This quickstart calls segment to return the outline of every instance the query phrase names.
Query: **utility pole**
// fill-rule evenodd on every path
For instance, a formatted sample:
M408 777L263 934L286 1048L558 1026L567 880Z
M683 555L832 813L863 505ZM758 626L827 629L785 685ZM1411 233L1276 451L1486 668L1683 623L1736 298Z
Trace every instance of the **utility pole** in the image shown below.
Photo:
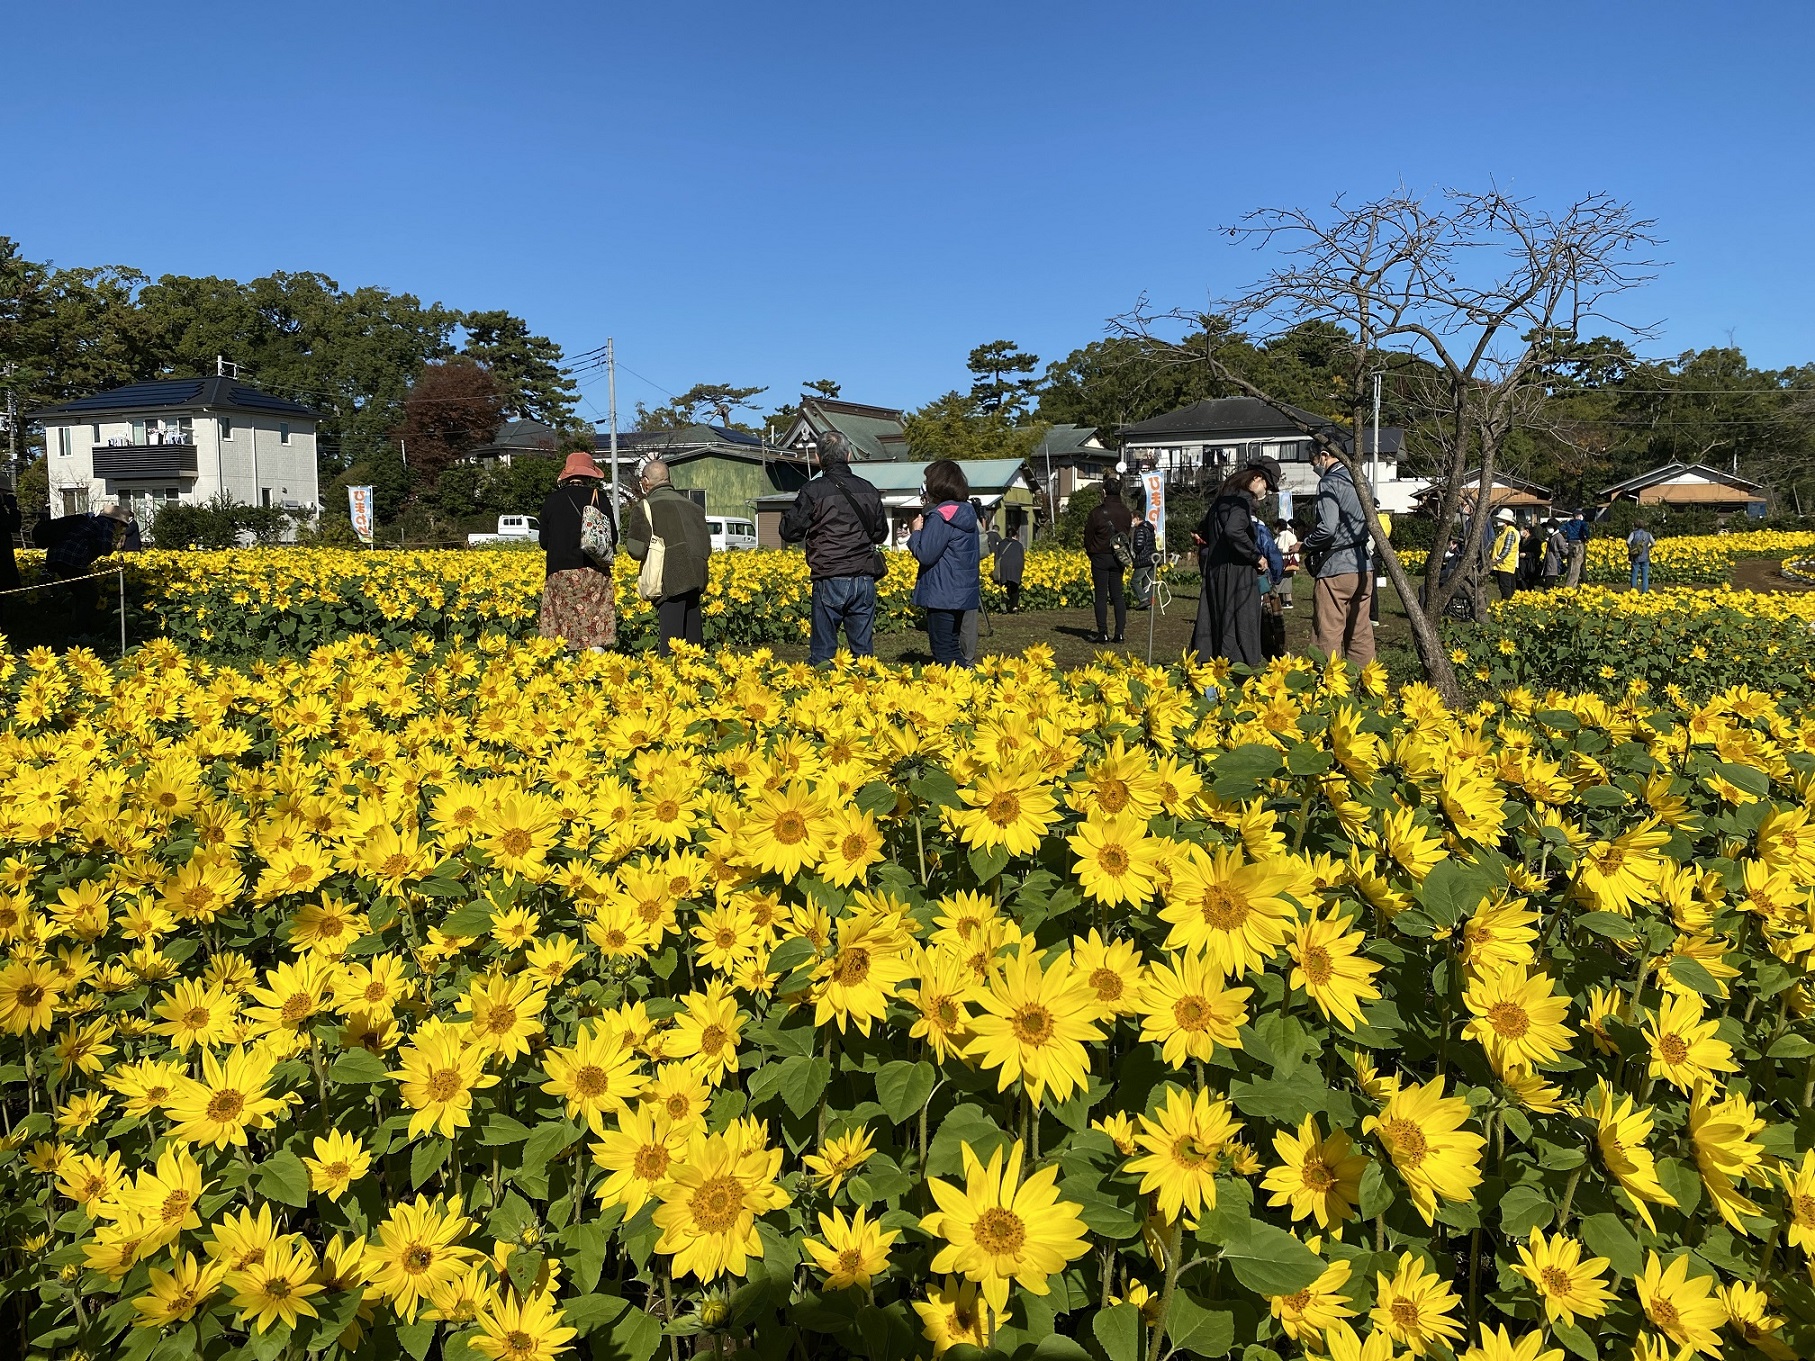
M606 363L608 378L610 500L615 522L618 518L619 504L619 473L618 432L615 377L615 355L614 338L608 337L606 349Z

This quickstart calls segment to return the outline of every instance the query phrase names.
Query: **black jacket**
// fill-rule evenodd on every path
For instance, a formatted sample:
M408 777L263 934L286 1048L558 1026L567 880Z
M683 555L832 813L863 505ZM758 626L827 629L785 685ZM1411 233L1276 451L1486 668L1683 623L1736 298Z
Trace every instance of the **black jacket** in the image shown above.
M1197 534L1203 540L1202 565L1205 571L1224 565L1238 565L1252 569L1257 567L1262 554L1254 528L1254 501L1246 492L1235 491L1216 497L1197 528Z
M609 495L602 484L587 481L554 487L542 508L539 518L538 540L546 555L546 572L550 575L560 571L583 569L604 570L587 558L580 546L581 519L584 508L595 501L609 519L612 513Z
M781 521L780 536L786 543L803 542L812 579L875 575L874 545L880 544L887 535L887 519L878 489L844 465L835 462L803 486Z
M1131 511L1118 495L1108 495L1088 514L1083 534L1083 548L1087 555L1097 557L1113 554L1115 537L1130 530L1133 519Z

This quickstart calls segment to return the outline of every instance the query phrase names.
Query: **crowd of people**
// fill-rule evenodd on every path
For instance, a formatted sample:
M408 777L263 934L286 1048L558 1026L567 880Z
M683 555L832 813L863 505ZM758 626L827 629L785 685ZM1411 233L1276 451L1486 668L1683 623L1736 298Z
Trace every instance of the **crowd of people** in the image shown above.
M1286 652L1285 611L1293 607L1293 579L1301 574L1311 582L1312 642L1321 651L1362 667L1375 658L1372 551L1363 505L1350 473L1327 438L1314 442L1312 463L1320 477L1310 525L1301 541L1287 520L1265 518L1261 504L1280 491L1281 469L1272 457L1258 457L1227 476L1192 534L1202 583L1191 647L1197 658L1258 666ZM539 629L577 648L608 649L616 640L609 564L619 546L642 565L638 593L656 605L662 653L674 642L702 643L701 599L712 549L703 507L673 487L666 464L654 459L641 470L643 498L626 509L621 534L597 464L583 451L570 455L540 517L540 541L548 560ZM832 432L821 440L819 471L801 489L779 524L782 540L803 546L811 580L810 663L827 663L842 644L855 656L873 655L877 584L888 572L889 517L877 488L852 468L854 451L845 436ZM1003 587L1008 613L1017 612L1026 553L1020 537L999 534L973 496L961 463L941 459L926 464L919 508L907 526L905 545L918 566L913 598L924 614L929 654L935 663L971 667L977 660L983 605L980 576L987 560L992 581ZM1131 604L1127 577L1134 570L1133 607L1147 607L1163 552L1149 523L1124 500L1122 479L1111 474L1084 523L1083 546L1091 573L1096 644L1123 643ZM1522 526L1511 509L1500 509L1483 541L1481 565L1503 600L1518 590L1580 585L1592 529L1584 513ZM1641 523L1627 535L1633 589L1649 591L1652 533ZM1444 575L1461 568L1459 539L1447 546Z

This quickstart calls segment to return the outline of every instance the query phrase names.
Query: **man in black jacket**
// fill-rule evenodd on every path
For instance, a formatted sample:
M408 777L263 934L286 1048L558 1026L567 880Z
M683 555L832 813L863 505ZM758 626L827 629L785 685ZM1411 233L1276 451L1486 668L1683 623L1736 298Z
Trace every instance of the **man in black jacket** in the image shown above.
M809 480L781 521L780 534L785 543L804 542L812 583L810 663L817 664L831 660L836 651L841 623L851 652L858 656L872 655L877 581L884 567L877 547L887 535L887 519L878 489L849 469L853 448L843 435L830 431L819 442L820 475Z

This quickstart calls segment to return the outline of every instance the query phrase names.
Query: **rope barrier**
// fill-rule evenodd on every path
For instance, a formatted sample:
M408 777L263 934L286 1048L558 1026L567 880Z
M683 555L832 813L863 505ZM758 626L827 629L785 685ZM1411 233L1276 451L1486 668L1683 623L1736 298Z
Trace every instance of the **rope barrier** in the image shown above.
M117 575L119 587L120 654L123 660L127 653L127 627L125 581L126 566L122 564L113 568L76 577L62 577L47 579L31 585L0 590L0 598L28 593Z
M55 578L41 581L32 585L0 590L0 597L22 594L37 590L47 589L81 581L98 579L117 575L123 578L125 570L124 566L114 568L77 577Z

